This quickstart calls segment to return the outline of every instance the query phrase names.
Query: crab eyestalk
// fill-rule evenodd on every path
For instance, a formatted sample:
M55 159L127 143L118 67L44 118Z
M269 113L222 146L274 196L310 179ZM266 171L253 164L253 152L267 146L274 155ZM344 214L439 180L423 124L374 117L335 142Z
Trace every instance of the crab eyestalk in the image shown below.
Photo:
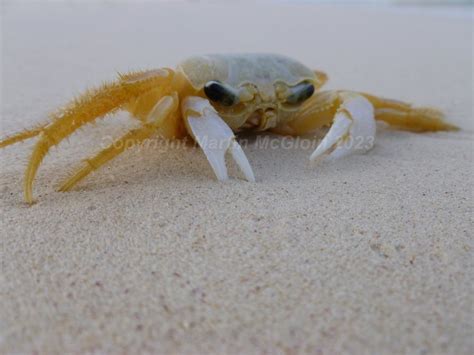
M204 87L204 91L207 97L212 101L217 102L225 106L233 106L239 102L239 93L235 89L228 85L222 83L218 81L209 81Z
M286 102L292 104L297 104L301 103L306 100L313 95L313 94L315 90L314 85L309 82L303 82L301 83L288 89L288 95L286 99Z

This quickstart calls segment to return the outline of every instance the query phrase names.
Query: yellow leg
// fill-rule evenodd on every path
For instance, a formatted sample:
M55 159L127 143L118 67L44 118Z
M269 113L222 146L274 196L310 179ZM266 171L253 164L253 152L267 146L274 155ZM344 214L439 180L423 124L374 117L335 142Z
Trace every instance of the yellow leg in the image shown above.
M40 164L46 155L50 148L58 144L65 138L85 124L89 123L98 118L114 112L130 101L152 89L160 85L168 85L172 78L172 70L159 70L157 71L143 72L130 74L121 76L119 81L113 83L105 84L100 88L95 90L90 90L61 110L53 115L53 121L45 127L41 128L40 137L32 153L25 173L24 184L24 190L25 200L29 203L33 203L32 185Z
M44 128L47 124L44 125L36 128L28 129L22 132L20 132L5 138L2 140L0 140L0 148L4 148L5 147L22 141L36 136L42 132Z
M414 107L410 104L399 101L377 97L366 93L360 93L364 96L371 102L374 107L375 118L403 130L418 132L435 131L448 131L457 130L459 128L445 121L443 113L437 109L424 107Z
M104 164L117 156L127 149L132 147L150 137L155 131L147 125L144 127L130 131L119 139L112 142L114 143L93 157L84 160L83 166L74 171L72 175L63 183L61 185L58 191L68 191L93 171L97 169Z
M58 191L68 191L80 181L92 172L107 162L111 160L126 150L142 142L153 134L161 126L169 119L176 119L172 114L178 109L178 99L176 93L172 96L165 96L158 102L151 112L141 128L130 131L119 139L113 142L114 143L93 157L85 160L83 166L78 168L60 187Z

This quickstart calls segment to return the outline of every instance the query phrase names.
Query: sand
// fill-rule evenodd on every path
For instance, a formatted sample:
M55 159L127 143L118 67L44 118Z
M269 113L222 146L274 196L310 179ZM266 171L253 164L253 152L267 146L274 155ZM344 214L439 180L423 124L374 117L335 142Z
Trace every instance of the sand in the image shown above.
M35 187L38 203L29 208L22 201L22 176L33 141L1 150L1 332L0 353L62 354L67 353L235 353L468 354L473 352L473 201L472 20L466 10L369 7L297 6L260 6L117 4L6 4L2 7L2 135L45 120L47 113L91 85L114 78L116 71L174 65L181 59L196 53L265 51L287 54L330 74L329 88L350 88L442 108L462 132L415 134L379 127L376 147L370 153L315 167L308 166L308 147L259 147L254 140L244 148L259 181L254 184L241 180L234 166L231 171L237 178L218 184L202 153L193 147L170 148L159 143L127 152L67 193L55 192L55 187L77 162L98 149L103 140L117 135L131 124L126 115L110 118L82 131L52 151L41 167Z

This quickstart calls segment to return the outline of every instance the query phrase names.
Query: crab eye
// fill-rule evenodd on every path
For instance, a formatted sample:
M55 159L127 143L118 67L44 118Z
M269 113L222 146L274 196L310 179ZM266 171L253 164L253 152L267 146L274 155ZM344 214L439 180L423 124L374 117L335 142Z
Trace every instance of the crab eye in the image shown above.
M289 90L289 94L286 99L286 102L292 104L297 104L301 103L310 97L311 97L315 90L314 85L309 82L305 81L290 88Z
M237 94L233 88L218 81L208 81L204 87L204 91L207 97L212 101L217 102L225 106L231 106L235 104L239 101Z

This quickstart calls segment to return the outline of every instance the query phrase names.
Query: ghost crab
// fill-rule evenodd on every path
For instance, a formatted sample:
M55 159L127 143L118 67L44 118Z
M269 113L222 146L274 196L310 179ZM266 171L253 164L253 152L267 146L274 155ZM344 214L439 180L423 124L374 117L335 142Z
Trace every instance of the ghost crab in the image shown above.
M247 130L261 131L268 130L281 134L297 136L310 133L324 126L331 126L325 137L311 155L310 160L339 158L355 151L366 151L372 148L376 131L375 120L381 120L402 129L420 132L457 129L444 121L442 112L428 108L415 108L408 104L363 93L348 91L316 91L328 80L325 73L312 70L297 61L283 56L270 54L236 54L232 55L212 55L191 57L177 66L176 70L163 69L135 72L119 76L119 80L104 85L98 89L88 91L52 116L52 120L46 124L19 133L0 141L0 148L39 135L28 164L24 179L24 198L29 203L33 202L32 186L38 169L43 159L50 149L82 126L119 109L126 110L141 123L141 127L130 131L120 138L112 145L86 160L60 187L60 192L69 190L87 175L118 155L132 145L123 143L129 141L138 143L157 133L167 138L180 138L191 136L201 147L218 179L226 180L228 175L224 156L228 150L248 181L255 181L252 169L242 149L235 139L234 133ZM363 139L366 144L343 144L352 139ZM211 145L206 144L210 139L220 143Z

